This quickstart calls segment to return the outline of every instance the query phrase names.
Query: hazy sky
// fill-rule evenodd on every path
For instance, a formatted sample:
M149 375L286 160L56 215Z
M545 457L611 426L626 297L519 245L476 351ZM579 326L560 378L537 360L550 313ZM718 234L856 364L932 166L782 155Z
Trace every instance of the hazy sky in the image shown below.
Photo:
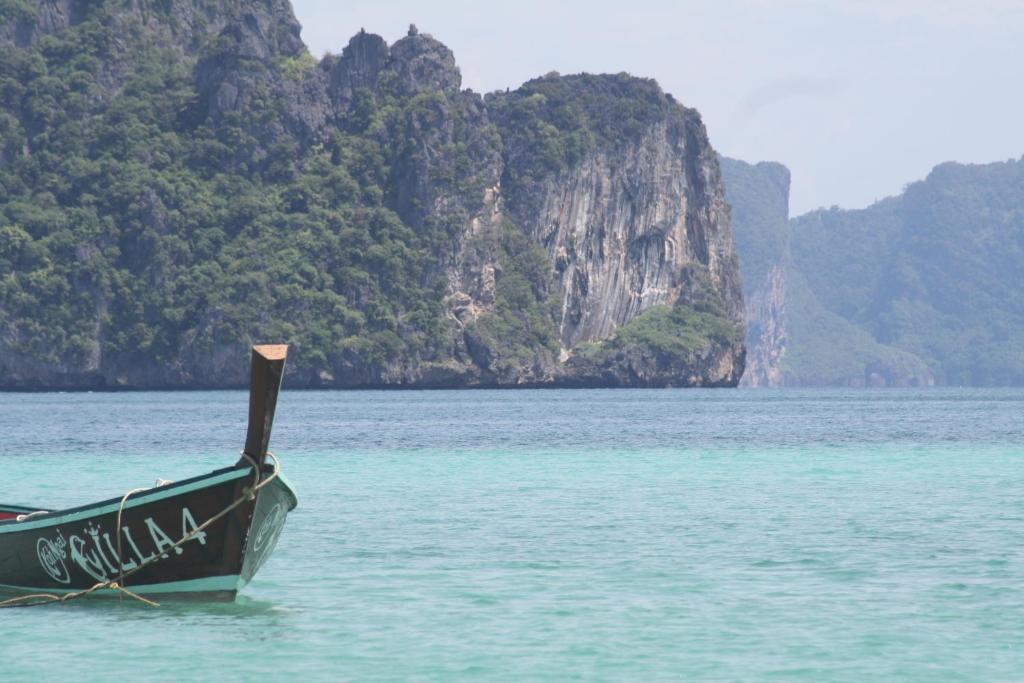
M984 162L1020 158L1024 152L1024 0L630 0L480 2L472 0L347 0L292 0L312 53L339 52L359 28L382 34L390 43L404 35L410 22L452 48L463 75L463 86L482 92L516 86L545 72L627 72L656 79L665 90L701 112L716 150L747 161L776 160L787 164L793 173L792 210L794 215L819 206L861 207L898 191L942 161Z

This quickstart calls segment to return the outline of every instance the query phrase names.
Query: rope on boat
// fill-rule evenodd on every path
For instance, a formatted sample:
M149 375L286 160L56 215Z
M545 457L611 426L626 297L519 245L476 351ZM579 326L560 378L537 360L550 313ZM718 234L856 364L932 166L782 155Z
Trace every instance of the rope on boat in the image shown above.
M247 454L243 452L242 457L250 462L255 474L253 486L243 488L242 495L222 510L208 519L165 550L126 572L123 568L123 560L121 556L120 534L118 534L118 563L122 572L114 579L98 583L87 589L60 595L44 593L26 595L0 601L0 608L27 607L69 602L75 599L87 596L99 590L110 589L140 601L152 607L160 607L159 603L148 599L125 588L125 579L165 557L169 557L169 552L178 548L191 540L211 525L245 502L254 500L259 490L277 478L280 470L280 462L271 452L267 451L267 456L273 460L274 469L270 476L261 481L259 468L254 460ZM130 496L149 489L132 489L123 496L118 512L117 521L118 529L120 529L123 511Z

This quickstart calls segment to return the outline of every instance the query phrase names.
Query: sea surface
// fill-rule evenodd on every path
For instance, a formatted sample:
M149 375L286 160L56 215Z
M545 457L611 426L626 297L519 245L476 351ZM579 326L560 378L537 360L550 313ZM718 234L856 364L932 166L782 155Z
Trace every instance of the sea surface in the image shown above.
M273 557L234 604L166 603L159 608L107 599L0 612L0 681L498 680L582 680L1024 681L1024 391L1020 390L586 390L564 391L283 392L271 445L300 496ZM0 394L0 501L59 508L112 497L160 478L181 479L235 462L244 438L247 397L243 392Z

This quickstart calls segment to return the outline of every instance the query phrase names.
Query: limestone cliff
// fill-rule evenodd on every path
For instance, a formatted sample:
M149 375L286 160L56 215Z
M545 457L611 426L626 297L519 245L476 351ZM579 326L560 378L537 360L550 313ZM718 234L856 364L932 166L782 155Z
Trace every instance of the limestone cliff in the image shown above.
M304 386L733 386L744 367L742 291L718 162L697 111L682 106L650 80L620 75L543 76L513 91L482 96L464 89L452 51L415 27L394 44L362 31L339 53L316 61L307 53L287 0L238 2L38 0L0 18L0 55L6 72L0 176L11 195L0 207L0 387L229 386L245 384L244 347L269 336L294 344L289 382Z
M734 385L743 370L743 348L734 334L706 334L692 318L689 327L658 331L690 344L670 347L635 326L628 354L619 333L648 310L681 308L741 330L742 308L738 268L717 161L698 113L679 104L652 81L625 76L551 75L529 82L515 92L490 95L486 102L502 136L504 165L500 189L506 214L532 243L542 248L551 270L549 282L537 292L552 310L558 357L564 363L553 371L554 380L570 384L657 385ZM538 140L538 131L545 131L551 138Z
M625 139L601 139L601 131L592 131L592 147L580 153L580 158L562 168L537 175L524 182L513 176L508 199L509 211L519 225L526 226L531 238L544 246L555 269L559 293L559 338L564 348L606 339L618 328L653 305L674 305L686 292L688 272L701 272L721 295L729 315L740 316L739 274L718 165L699 115L662 94L654 83L623 77L552 77L529 83L515 94L494 96L500 102L499 117L507 148L506 155L515 164L536 165L538 151L529 149L530 143L508 110L516 105L502 100L544 97L547 89L572 100L588 118L610 98L639 99L649 108L634 122L616 122L631 127Z
M750 387L777 387L783 384L782 362L787 346L786 291L786 270L784 264L775 264L771 268L759 287L753 289L746 299L747 365L740 385Z

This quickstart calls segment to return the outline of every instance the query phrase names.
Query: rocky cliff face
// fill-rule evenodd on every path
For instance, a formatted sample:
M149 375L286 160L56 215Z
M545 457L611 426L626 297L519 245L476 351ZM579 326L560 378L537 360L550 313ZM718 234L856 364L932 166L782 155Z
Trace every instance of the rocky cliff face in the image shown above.
M206 38L219 32L233 15L210 3L196 3L189 0L174 0L160 4L139 0L128 0L114 13L106 16L125 37L144 30L148 40L162 42L186 52L193 52L205 42ZM103 10L104 3L93 0L39 0L33 3L5 2L3 22L0 26L0 41L23 48L31 47L47 36L54 36L85 22ZM254 4L284 19L290 14L290 8L283 2L259 2Z
M718 164L698 114L662 92L654 82L622 76L549 76L529 82L515 92L489 96L488 103L502 135L506 167L502 179L508 214L546 254L552 270L551 298L560 358L566 362L567 381L581 383L711 385L734 384L743 370L743 348L733 340L703 339L684 352L685 359L670 358L663 345L634 344L634 355L595 351L593 345L613 346L618 332L647 311L663 307L700 308L711 291L715 315L739 330L742 326L742 300L738 267ZM538 143L538 130L554 131L551 140Z
M684 293L690 268L705 272L713 287L726 292L729 303L737 303L738 275L726 209L716 164L699 120L689 111L677 121L664 120L650 127L635 144L622 149L602 149L591 153L573 167L538 181L529 191L538 195L536 202L511 203L518 223L529 227L531 237L544 246L555 270L559 294L559 338L564 349L609 338L620 327L654 305L674 305ZM531 203L540 208L531 212Z
M22 93L37 93L41 83L84 81L92 91L61 113L52 101L29 97L27 106L7 106L0 172L19 195L0 208L0 227L9 239L0 256L10 284L0 288L0 386L224 386L245 384L244 345L270 335L296 346L289 381L305 386L730 386L738 381L744 365L742 292L719 166L698 114L662 92L654 81L618 76L545 76L511 92L482 96L463 89L452 51L416 28L392 45L365 31L318 63L306 51L287 1L126 3L37 0L32 9L0 21L0 47ZM64 186L32 186L29 177L58 156L66 158ZM96 56L83 71L73 52L88 49ZM52 250L63 243L75 245L71 260ZM46 220L26 210L33 202L51 212ZM35 287L29 273L46 273L47 287ZM43 257L57 259L59 269L44 271ZM61 301L47 293L63 289L76 293ZM40 38L46 34L62 44L62 54Z
M783 385L782 361L787 347L786 292L786 270L783 264L773 265L760 287L754 288L747 299L746 324L747 361L746 369L740 384L747 387L777 387Z

